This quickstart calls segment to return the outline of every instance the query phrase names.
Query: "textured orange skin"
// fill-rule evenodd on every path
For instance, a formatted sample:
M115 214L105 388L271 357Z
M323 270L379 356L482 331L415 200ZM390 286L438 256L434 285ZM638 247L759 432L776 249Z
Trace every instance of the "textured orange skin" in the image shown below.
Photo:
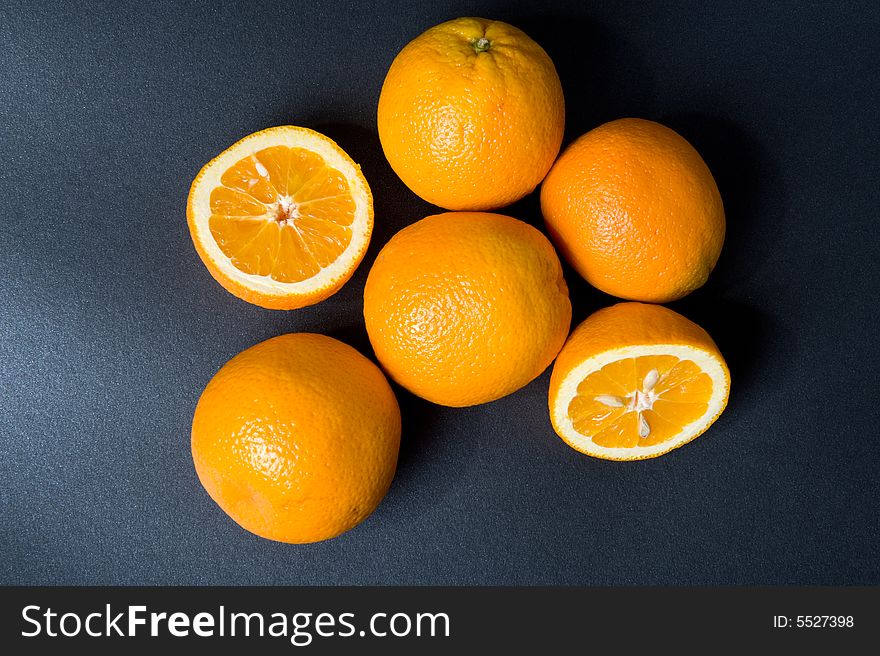
M678 299L703 285L718 259L724 241L725 219L722 201L713 176L695 149L674 131L657 123L639 119L620 119L603 125L583 135L564 151L545 179L541 191L541 206L549 233L562 254L585 279L600 290L625 299L660 303Z
M392 63L383 85L378 106L378 129L382 147L391 166L406 185L420 197L443 208L455 210L479 210L496 209L515 202L536 188L552 165L560 149L564 126L564 103L561 82L547 53L522 31L506 23L478 18L461 18L432 27L403 48ZM484 36L492 42L488 50L478 53L471 44Z
M222 272L210 257L203 245L196 237L194 226L195 218L192 204L193 192L200 183L207 170L220 154L202 168L191 185L187 203L187 220L191 238L199 256L211 275L226 291L247 302L267 309L280 310L297 309L318 303L333 295L350 279L366 252L369 242L365 243L353 265L345 274L337 278L328 286L305 293L282 295L267 295L254 290ZM296 130L314 134L329 142L343 156L354 164L356 170L360 171L360 167L334 142L328 137L307 128L295 126L277 126L248 135L231 146L227 150L233 149L250 139L276 130ZM369 198L368 210L369 231L372 232L374 216L371 190L365 178L361 174L361 182Z
M324 335L300 333L279 336L251 347L228 361L207 385L196 407L192 429L192 454L198 476L211 498L239 525L258 536L287 543L308 543L332 538L354 527L372 513L388 490L395 472L401 433L399 406L384 375L374 364L351 347Z
M483 213L447 213L428 217L398 232L380 252L367 278L364 299L366 327L378 360L393 379L420 397L447 406L467 406L488 402L516 391L538 376L553 360L567 337L571 319L571 307L559 260L546 237L528 224L503 215Z
M557 357L551 375L548 398L551 418L555 432L571 447L579 450L577 446L568 441L554 419L552 409L560 390L560 385L569 372L590 357L611 350L628 346L661 345L685 345L704 350L722 363L729 390L730 380L729 370L719 349L705 330L685 317L663 306L633 302L626 302L598 310L574 329ZM727 405L726 397L722 408L707 426L711 426ZM690 441L703 433L697 433ZM655 454L661 455L669 450Z

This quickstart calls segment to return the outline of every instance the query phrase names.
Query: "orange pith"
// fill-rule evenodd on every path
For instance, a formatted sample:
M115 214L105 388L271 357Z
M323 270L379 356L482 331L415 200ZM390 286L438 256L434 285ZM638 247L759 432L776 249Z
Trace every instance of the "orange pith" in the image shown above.
M329 167L321 157L303 148L273 146L239 160L221 175L222 186L215 187L211 193L210 229L219 246L237 268L245 273L270 277L280 282L298 282L312 277L335 260L347 247L351 239L350 226L354 219L355 207L347 180L337 171Z
M592 435L593 442L604 447L619 447L652 446L664 442L678 434L683 427L701 417L706 411L712 390L712 380L695 363L672 356L658 355L622 359L608 364L585 378L578 386L577 395L569 404L568 411L575 429L586 435ZM639 411L634 407L637 403L636 390L643 394L644 382L653 370L659 378L652 389L657 400L652 400L651 408ZM625 404L617 407L601 401L608 396L623 400ZM640 435L640 424L648 426L647 435Z

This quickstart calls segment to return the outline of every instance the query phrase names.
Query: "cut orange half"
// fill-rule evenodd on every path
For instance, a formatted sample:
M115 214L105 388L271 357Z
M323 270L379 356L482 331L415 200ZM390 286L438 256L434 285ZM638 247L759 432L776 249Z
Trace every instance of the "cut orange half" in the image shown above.
M357 164L331 139L308 128L281 126L259 131L237 142L203 167L191 185L187 207L188 226L196 249L212 276L228 291L246 301L269 309L293 309L317 303L335 293L352 275L367 249L373 226L373 212L371 191Z
M685 444L703 433L719 416L727 404L730 385L729 370L717 346L702 328L680 315L662 306L637 303L621 303L594 313L574 330L557 358L551 377L549 403L552 424L558 435L573 448L588 455L613 460L635 460L656 457Z

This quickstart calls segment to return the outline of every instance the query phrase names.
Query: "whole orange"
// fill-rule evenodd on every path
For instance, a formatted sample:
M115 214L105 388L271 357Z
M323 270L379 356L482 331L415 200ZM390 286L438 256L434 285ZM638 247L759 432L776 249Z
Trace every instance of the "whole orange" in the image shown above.
M198 477L212 499L243 528L265 538L290 543L308 543L332 538L354 527L372 513L387 492L395 472L401 432L401 420L396 398L380 369L353 348L327 336L303 333L278 336L245 350L227 362L209 382L197 404L192 427L192 455Z
M541 186L541 205L549 233L562 254L585 279L600 290L625 299L659 303L678 299L703 285L718 260L725 235L725 217L722 201L714 178L697 151L680 135L659 123L638 119L621 119L604 124L580 137L563 152Z
M364 293L364 314L369 337L381 364L392 378L416 395L446 406L467 406L488 402L518 390L544 371L563 345L570 325L571 307L559 260L550 242L537 229L511 217L486 213L447 213L428 217L400 231L381 250L369 274Z
M475 18L459 18L430 28L403 48L394 60L384 82L378 105L378 130L383 150L394 171L413 192L434 205L456 210L481 210L498 208L516 201L535 189L550 168L560 148L564 125L564 104L561 84L554 66L546 52L522 31L504 22Z

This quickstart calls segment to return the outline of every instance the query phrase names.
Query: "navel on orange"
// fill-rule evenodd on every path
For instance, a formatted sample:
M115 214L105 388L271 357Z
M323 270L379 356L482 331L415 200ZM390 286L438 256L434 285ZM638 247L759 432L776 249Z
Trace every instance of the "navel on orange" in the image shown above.
M188 226L196 249L212 276L229 292L253 304L272 309L293 309L317 303L335 293L352 275L367 249L373 226L372 193L357 164L328 137L302 127L282 126L259 131L237 142L206 165L192 182L187 207Z
M192 423L192 455L198 477L212 499L238 524L261 537L289 543L306 543L328 539L352 528L373 512L388 490L395 472L401 432L400 412L392 390L379 368L351 347L324 335L301 333L278 336L247 349L227 362L207 385L198 402Z
M551 377L549 399L551 420L556 433L574 449L592 456L614 460L633 460L657 457L688 442L703 433L726 408L730 384L728 368L716 345L704 330L684 317L662 306L637 303L621 303L594 313L574 330L557 358Z
M564 130L564 104L561 84L553 63L543 48L518 28L503 22L476 18L459 18L430 28L405 46L394 60L386 76L379 99L377 122L382 148L392 168L412 191L430 203L452 210L484 210L500 208L524 197L542 181L558 153Z

